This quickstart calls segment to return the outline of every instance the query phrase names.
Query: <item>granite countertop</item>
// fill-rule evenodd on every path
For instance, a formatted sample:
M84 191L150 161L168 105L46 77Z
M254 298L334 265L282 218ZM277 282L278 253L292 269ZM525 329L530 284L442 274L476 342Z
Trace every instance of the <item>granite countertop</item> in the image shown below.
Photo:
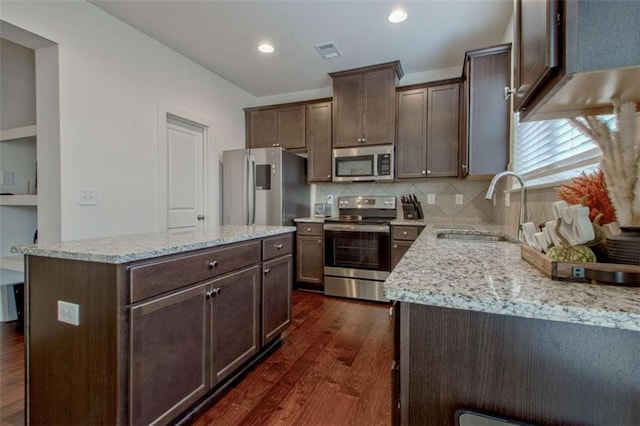
M180 230L167 232L127 235L81 240L68 241L54 244L20 245L12 248L12 253L58 258L117 264L146 259L198 249L214 247L226 244L293 232L297 229L291 226L258 226L224 225L197 230Z
M312 217L296 218L295 217L294 222L299 223L324 223L325 218L321 216L318 217L314 216L310 216Z
M548 278L520 257L520 245L509 242L488 242L439 239L435 237L446 225L426 224L427 226L384 283L386 297L393 300L450 308L606 327L636 331L640 331L640 288L555 281ZM454 225L451 232L470 233L485 231L496 234L503 234L504 229L500 226L480 225L468 226L464 229Z

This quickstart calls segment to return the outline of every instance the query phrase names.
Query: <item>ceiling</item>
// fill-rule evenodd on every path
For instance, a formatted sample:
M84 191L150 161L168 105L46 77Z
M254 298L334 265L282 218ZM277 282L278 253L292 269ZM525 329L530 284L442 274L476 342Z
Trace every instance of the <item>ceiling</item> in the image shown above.
M405 75L462 65L465 51L501 43L513 9L513 0L430 0L398 2L371 0L349 1L292 0L288 1L257 0L249 1L128 0L89 0L92 4L184 55L257 97L267 96L330 87L332 82L327 73L400 59ZM334 41L343 56L332 60L322 60L313 45ZM410 15L403 23L390 24L385 17L399 5ZM270 41L277 49L271 55L257 52L257 45L263 41Z

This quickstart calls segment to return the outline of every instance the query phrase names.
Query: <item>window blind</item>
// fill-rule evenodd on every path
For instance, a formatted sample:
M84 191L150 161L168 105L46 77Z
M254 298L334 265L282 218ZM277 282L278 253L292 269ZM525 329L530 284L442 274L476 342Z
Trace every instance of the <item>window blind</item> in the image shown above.
M570 124L568 120L564 119L519 123L516 114L516 131L514 149L514 160L513 169L524 176L532 185L562 181L578 175L582 172L589 172L596 169L602 153L596 143ZM602 115L597 118L606 123L612 131L615 125L615 115Z

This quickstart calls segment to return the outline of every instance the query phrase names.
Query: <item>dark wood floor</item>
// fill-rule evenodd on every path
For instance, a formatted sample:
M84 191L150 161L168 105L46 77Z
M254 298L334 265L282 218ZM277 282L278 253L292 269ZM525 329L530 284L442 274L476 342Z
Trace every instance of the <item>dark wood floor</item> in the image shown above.
M283 335L283 343L196 421L196 425L389 425L391 421L391 384L390 369L392 358L392 326L389 314L389 305L332 298L313 293L293 291L293 323ZM15 332L15 323L1 323L0 328L0 426L24 424L24 356L22 336Z

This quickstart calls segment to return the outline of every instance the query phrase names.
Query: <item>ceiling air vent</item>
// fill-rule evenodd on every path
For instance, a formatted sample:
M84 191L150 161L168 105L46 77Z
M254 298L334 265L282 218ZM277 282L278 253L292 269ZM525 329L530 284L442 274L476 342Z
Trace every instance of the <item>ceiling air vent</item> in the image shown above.
M327 42L329 43L324 43L315 45L315 48L324 60L328 60L337 58L342 57L342 55L335 44L335 43L331 42Z

